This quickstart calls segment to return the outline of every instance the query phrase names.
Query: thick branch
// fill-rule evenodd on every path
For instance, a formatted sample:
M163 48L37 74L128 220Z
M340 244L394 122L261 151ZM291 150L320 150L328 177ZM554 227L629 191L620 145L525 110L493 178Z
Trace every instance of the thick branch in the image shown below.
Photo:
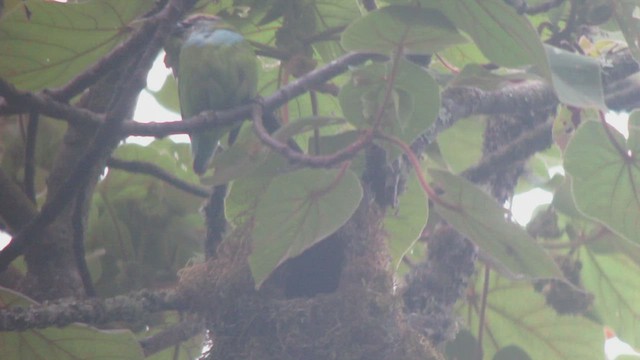
M56 100L47 95L18 90L11 84L0 78L0 95L3 99L5 104L0 103L0 114L9 114L23 112L27 109L58 119L63 119L73 125L87 124L97 127L104 121L104 116L88 110L75 107Z
M550 146L551 138L552 123L547 121L524 133L516 139L499 150L483 158L481 162L464 171L462 175L472 182L477 183L485 182L489 177L510 167L516 162L526 159L537 152L545 150Z
M439 115L435 123L419 138L411 146L414 153L422 153L428 144L434 141L439 133L450 127L457 121L475 114L509 114L526 113L536 110L553 108L559 104L552 88L543 82L525 82L506 87L498 91L489 92L474 88L465 87L451 88L444 91L442 95L442 104Z
M115 321L134 321L144 319L147 315L164 310L182 310L185 306L183 299L176 292L167 290L157 291L144 290L139 292L106 299L93 298L84 300L70 299L65 299L53 302L46 302L41 305L35 305L27 308L17 307L10 308L0 311L0 331L22 331L32 329L45 328L54 326L61 327L77 322L97 325Z
M250 105L243 105L227 111L213 112L204 112L192 118L162 123L141 123L130 121L124 123L121 135L163 137L173 134L181 134L208 129L214 126L227 125L250 117L251 109ZM502 97L492 101L492 93L466 88L462 90L458 88L446 90L443 94L443 105L447 113L441 115L441 122L446 123L447 117L458 114L470 115L474 113L490 113L513 112L516 106L539 105L539 99L518 98L517 93L510 97ZM66 120L72 123L82 123L97 126L103 122L104 116L59 102L46 95L18 91L11 85L0 79L0 94L12 108L26 108L35 109L45 115ZM334 61L303 76L264 99L265 110L270 111L279 107L292 99L348 70L348 66L355 66L380 55L361 53L349 53ZM638 67L626 50L619 55L613 57L615 66L604 66L603 81L607 84L638 71ZM534 91L538 90L547 102L543 107L554 106L557 101L552 89L543 83L534 82L526 83ZM473 103L468 105L466 98L460 103L461 97L455 94L464 90L464 96L470 96ZM615 93L607 95L607 102L614 101ZM505 110L501 110L501 106L506 106ZM523 106L520 111L527 111Z

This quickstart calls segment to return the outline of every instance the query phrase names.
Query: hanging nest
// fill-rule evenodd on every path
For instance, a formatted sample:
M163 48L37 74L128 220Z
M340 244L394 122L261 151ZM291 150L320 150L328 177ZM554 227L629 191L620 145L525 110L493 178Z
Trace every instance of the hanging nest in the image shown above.
M381 229L382 212L370 201L365 197L360 207L346 224L328 239L321 242L329 245L315 247L307 250L305 261L290 261L282 265L263 285L259 291L255 290L247 262L248 244L246 231L236 228L219 249L219 256L214 260L184 270L181 274L181 290L187 298L193 299L192 309L206 316L212 346L202 359L323 360L335 359L408 360L443 359L426 339L408 325L402 309L402 298L394 291L392 273L386 244ZM329 272L329 276L336 276L335 287L329 286L333 279L318 279L325 273L302 271L301 266L330 261L333 267L338 267L337 271ZM288 291L293 280L319 286L306 286L304 291ZM306 279L296 274L308 274ZM322 257L319 262L314 256Z

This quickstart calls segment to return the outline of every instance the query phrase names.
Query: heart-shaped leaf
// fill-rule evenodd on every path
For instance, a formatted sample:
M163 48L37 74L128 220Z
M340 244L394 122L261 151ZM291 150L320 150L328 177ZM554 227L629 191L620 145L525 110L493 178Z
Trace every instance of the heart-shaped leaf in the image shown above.
M437 117L440 104L440 98L439 87L433 78L422 68L406 60L400 60L395 71L391 62L385 64L375 63L354 72L351 81L343 86L339 94L339 98L345 117L355 126L362 129L370 128L380 121L380 129L385 133L393 136L407 143L411 143L431 125ZM388 85L388 81L393 81L392 93L383 111L381 120L376 118L384 100ZM392 158L400 154L399 149L383 144Z
M572 190L577 208L588 217L598 220L620 235L631 241L640 242L640 160L638 156L640 152L640 130L637 126L638 122L638 114L634 113L629 122L629 139L627 140L611 126L606 130L601 123L592 121L584 122L578 129L569 144L565 152L564 165L572 180Z
M324 239L343 225L355 211L363 195L363 191L357 176L351 171L312 169L304 169L276 177L271 182L256 208L252 237L253 249L249 259L250 267L257 287L260 287L273 270L286 260L299 255L318 242Z
M429 54L434 53L448 46L465 41L451 21L438 10L412 6L395 5L387 7L371 12L362 18L355 21L343 32L341 43L346 50L377 52L384 54L390 54L401 48L404 53L424 53Z

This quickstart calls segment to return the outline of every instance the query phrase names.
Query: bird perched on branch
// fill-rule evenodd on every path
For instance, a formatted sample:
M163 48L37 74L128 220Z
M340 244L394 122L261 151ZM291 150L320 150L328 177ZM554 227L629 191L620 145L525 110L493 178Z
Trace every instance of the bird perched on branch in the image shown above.
M248 42L231 26L218 17L207 15L194 15L179 23L165 44L165 64L171 68L178 81L178 87L182 118L186 119L206 110L216 111L229 109L247 102L256 96L258 76L256 55ZM228 133L239 128L240 124L218 127L211 130L190 134L192 151L194 157L193 170L198 174L203 174L215 152L220 140Z

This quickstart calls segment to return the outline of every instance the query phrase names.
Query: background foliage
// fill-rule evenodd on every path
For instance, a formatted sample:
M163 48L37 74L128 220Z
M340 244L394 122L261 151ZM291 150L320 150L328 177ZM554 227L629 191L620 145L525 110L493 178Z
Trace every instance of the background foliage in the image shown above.
M68 2L4 0L0 21L0 213L2 229L13 237L12 245L1 251L0 302L3 352L10 358L193 358L201 354L203 326L212 331L206 345L216 347L216 324L196 325L200 305L128 303L106 316L90 305L84 317L33 303L71 297L55 306L82 308L86 297L110 310L115 296L178 289L192 273L182 268L220 259L204 252L204 242L221 235L223 245L245 249L236 253L251 274L251 289L264 299L295 299L282 284L290 266L319 278L332 270L312 261L312 253L360 218L357 210L374 203L383 219L357 228L383 237L386 246L377 250L376 266L383 268L396 285L384 288L390 303L374 297L380 307L399 314L406 329L438 346L432 358L463 359L602 359L603 326L611 327L632 346L640 346L640 275L640 147L637 108L638 37L637 0L367 0L72 1ZM244 124L236 143L215 157L213 170L200 179L191 172L189 146L162 137L216 126L217 117L238 122L251 115L247 105L227 114L204 114L183 122L141 124L130 120L136 97L168 31L179 19L194 11L215 14L236 26L253 45L260 62L260 94L264 99L265 123L273 110L281 128L270 134L255 129L256 113ZM514 195L538 188L553 194L553 202L541 206L525 228L512 221L509 210ZM235 291L233 275L206 273L212 280L195 304ZM168 75L160 91L150 92L162 105L179 114L175 79ZM627 129L613 128L603 120L607 111L631 112ZM353 353L329 341L332 359L354 358L367 346L350 343ZM159 137L143 147L127 140L133 134ZM32 306L49 314L38 318L15 308ZM226 232L214 221L223 207L228 225ZM285 333L295 334L302 325L282 322ZM224 204L215 198L220 191L228 191ZM285 350L293 337L282 336Z

